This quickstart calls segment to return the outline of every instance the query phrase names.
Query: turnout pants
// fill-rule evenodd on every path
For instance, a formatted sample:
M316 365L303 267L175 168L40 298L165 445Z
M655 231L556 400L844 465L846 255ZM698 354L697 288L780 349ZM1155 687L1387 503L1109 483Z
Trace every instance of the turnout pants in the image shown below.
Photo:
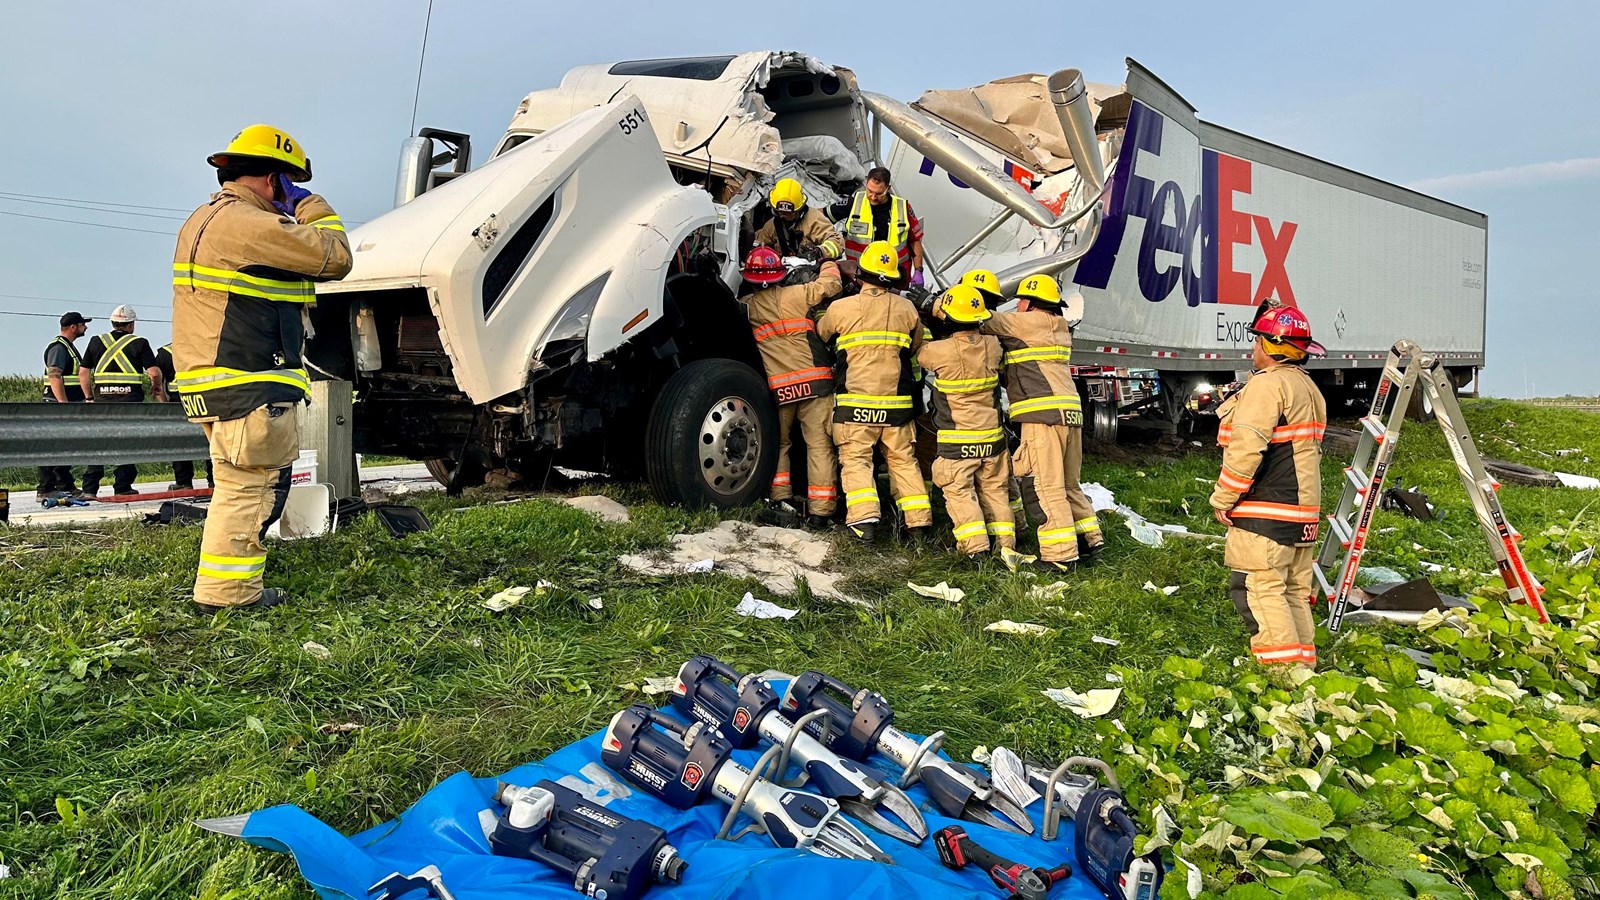
M1299 664L1314 667L1316 662L1315 625L1310 605L1314 597L1312 568L1317 550L1314 546L1283 546L1262 535L1238 528L1230 528L1227 533L1224 563L1231 569L1230 594L1251 635L1251 651L1258 663L1265 664Z
M1004 454L981 459L935 459L932 464L933 481L942 493L960 551L970 555L982 554L990 549L992 537L995 549L1015 547L1015 528L1008 492L1010 479L1009 462Z
M771 499L778 501L793 498L790 459L794 426L799 421L806 451L808 486L806 496L806 511L811 515L827 517L834 514L838 500L837 465L832 433L833 401L831 397L820 397L779 406L779 437L777 469L772 482Z
M873 466L873 451L876 446L882 447L897 507L902 511L907 527L927 527L932 525L931 504L913 448L914 422L896 426L879 426L836 422L833 427L834 439L838 449L841 483L847 504L846 522L851 525L880 520L881 513Z
M1082 429L1078 426L1032 423L1021 423L1021 440L1013 460L1013 466L1030 519L1036 527L1041 559L1050 562L1068 562L1078 558L1078 539L1081 535L1087 545L1096 546L1104 541L1093 507L1079 485L1082 460Z
M298 419L291 405L258 407L243 418L202 424L209 441L214 474L213 493L205 523L194 590L194 601L207 606L233 606L253 603L262 595L267 553L264 543L266 529L281 516L291 480L291 464L298 454L299 440Z

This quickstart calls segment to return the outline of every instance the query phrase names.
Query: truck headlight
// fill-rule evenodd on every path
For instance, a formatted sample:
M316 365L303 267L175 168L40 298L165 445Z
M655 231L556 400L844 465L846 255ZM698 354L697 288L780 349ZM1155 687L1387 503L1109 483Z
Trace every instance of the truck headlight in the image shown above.
M563 306L541 337L536 358L542 361L552 351L564 351L573 347L581 348L586 341L593 311L611 273L607 271L574 294Z

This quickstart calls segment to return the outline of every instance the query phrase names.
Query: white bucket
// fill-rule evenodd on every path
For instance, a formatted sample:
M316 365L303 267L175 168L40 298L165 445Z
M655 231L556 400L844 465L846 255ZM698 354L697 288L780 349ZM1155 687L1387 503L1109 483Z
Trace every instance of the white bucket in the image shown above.
M330 499L332 495L332 485L325 484L294 484L290 487L283 511L279 519L268 528L266 536L286 540L293 540L317 536L331 532L336 528L336 521L330 516Z
M291 485L309 485L317 482L317 473L318 463L316 450L300 450L298 459L291 464Z

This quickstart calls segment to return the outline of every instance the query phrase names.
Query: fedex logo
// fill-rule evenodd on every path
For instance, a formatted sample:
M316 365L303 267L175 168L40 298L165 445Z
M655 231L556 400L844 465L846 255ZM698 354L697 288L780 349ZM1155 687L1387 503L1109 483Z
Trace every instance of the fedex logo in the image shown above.
M1275 225L1269 218L1235 209L1238 196L1252 193L1252 162L1210 150L1201 151L1201 188L1190 202L1177 180L1166 180L1160 184L1137 168L1141 150L1154 157L1162 156L1165 118L1137 100L1132 105L1118 164L1114 172L1107 211L1098 240L1077 266L1075 284L1105 290L1122 250L1129 217L1139 217L1145 223L1135 262L1140 293L1150 302L1162 302L1180 283L1188 306L1209 303L1253 305L1272 295L1290 306L1296 303L1286 264L1298 224L1287 220ZM1266 263L1258 277L1236 268L1235 248L1258 241ZM1159 250L1181 257L1181 263L1158 255Z
M1028 169L1005 158L1002 162L1003 173L1031 192L1039 186L1040 180L1037 175ZM917 173L924 176L932 176L936 167L933 161L924 156ZM963 182L953 174L947 173L948 180L956 187L970 190L970 186Z

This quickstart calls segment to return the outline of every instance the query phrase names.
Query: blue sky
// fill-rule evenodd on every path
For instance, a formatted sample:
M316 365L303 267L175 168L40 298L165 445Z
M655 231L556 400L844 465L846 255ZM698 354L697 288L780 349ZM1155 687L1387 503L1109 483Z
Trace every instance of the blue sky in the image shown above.
M802 49L855 70L866 87L909 101L926 88L967 86L1010 74L1078 66L1094 81L1121 81L1124 56L1136 57L1184 95L1205 119L1487 212L1490 216L1488 394L1600 394L1600 367L1592 362L1600 309L1588 267L1600 246L1600 70L1587 43L1600 31L1600 5L1589 3L1417 3L1267 4L1056 3L1009 6L943 2L879 6L864 22L858 4L801 3L802 16L772 16L773 4L612 2L601 5L435 0L417 123L471 132L485 153L527 91L554 85L572 65L621 59L775 48ZM116 303L131 302L145 319L170 319L169 264L178 220L216 187L205 159L245 123L267 120L292 132L313 156L318 190L349 220L368 220L390 206L398 144L408 134L426 0L286 1L255 8L186 2L136 3L84 0L74 4L14 4L6 11L7 50L0 58L1 107L9 132L0 185L0 310L55 315L72 307L101 320ZM52 319L0 314L0 371L35 372ZM4 198L20 194L136 205L141 216L111 215ZM161 233L90 227L22 216L85 220ZM141 331L164 342L167 325L151 321ZM1026 10L1062 9L1049 19L1028 19Z

